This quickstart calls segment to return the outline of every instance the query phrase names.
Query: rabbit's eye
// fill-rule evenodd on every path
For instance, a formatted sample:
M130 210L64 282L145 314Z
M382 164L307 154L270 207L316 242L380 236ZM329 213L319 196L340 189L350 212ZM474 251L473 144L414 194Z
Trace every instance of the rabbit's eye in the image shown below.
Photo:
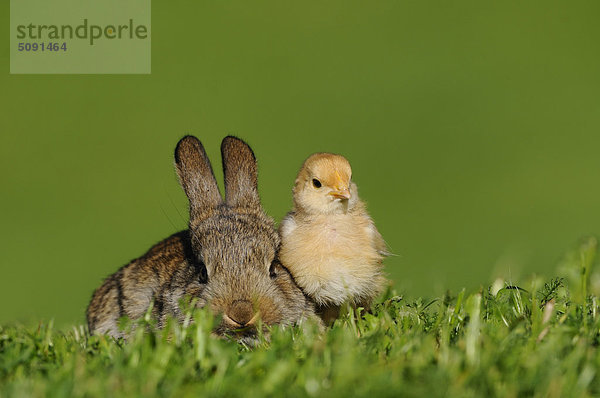
M200 263L199 267L199 282L202 284L207 283L208 279L208 277L206 267L203 263Z
M316 188L320 188L322 186L321 182L317 179L316 178L312 180L313 186Z
M269 270L270 277L273 279L277 277L276 266L274 262L273 262L270 267Z

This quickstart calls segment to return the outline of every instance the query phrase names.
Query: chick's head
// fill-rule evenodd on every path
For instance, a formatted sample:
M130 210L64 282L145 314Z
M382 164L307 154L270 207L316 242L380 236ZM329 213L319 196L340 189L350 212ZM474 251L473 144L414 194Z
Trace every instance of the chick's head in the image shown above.
M340 155L328 153L317 153L310 156L304 163L297 177L293 191L296 208L305 212L313 214L323 213L330 214L343 213L351 209L358 199L356 185L351 181L352 169L347 159Z

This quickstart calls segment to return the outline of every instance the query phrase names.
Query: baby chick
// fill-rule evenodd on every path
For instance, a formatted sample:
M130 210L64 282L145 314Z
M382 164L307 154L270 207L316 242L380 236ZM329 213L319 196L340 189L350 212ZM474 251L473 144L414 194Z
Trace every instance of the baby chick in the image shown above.
M373 300L382 290L386 282L382 272L382 261L387 252L386 245L366 210L365 204L359 199L356 184L351 181L352 172L350 164L343 156L329 153L317 153L310 156L303 164L296 179L293 191L294 208L283 220L280 226L282 242L279 256L282 264L288 268L301 288L318 304L324 322L329 323L338 316L340 305L347 302L354 306L360 306L368 309Z

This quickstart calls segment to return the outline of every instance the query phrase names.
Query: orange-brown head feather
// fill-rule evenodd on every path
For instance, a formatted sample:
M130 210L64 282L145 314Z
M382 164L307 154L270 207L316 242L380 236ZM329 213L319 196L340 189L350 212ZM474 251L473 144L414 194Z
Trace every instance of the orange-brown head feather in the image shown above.
M350 164L346 158L340 155L329 153L316 153L307 158L300 170L293 189L295 205L299 209L310 212L323 212L328 213L347 210L349 202L352 203L357 190L351 180L352 172Z

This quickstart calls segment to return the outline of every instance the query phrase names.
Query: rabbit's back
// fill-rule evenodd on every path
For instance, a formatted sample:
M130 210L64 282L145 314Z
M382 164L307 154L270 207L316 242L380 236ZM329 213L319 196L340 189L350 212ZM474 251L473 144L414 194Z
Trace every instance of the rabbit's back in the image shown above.
M186 292L192 290L194 282L198 281L196 288L200 288L197 268L191 263L191 248L189 238L189 232L187 230L175 234L155 245L142 256L132 261L107 278L104 282L94 293L87 311L88 325L91 333L108 334L117 337L121 336L117 324L119 319L125 316L131 319L137 319L144 315L150 305L154 300L153 316L160 321L165 317L168 311L177 316L173 308L173 301L177 302Z

